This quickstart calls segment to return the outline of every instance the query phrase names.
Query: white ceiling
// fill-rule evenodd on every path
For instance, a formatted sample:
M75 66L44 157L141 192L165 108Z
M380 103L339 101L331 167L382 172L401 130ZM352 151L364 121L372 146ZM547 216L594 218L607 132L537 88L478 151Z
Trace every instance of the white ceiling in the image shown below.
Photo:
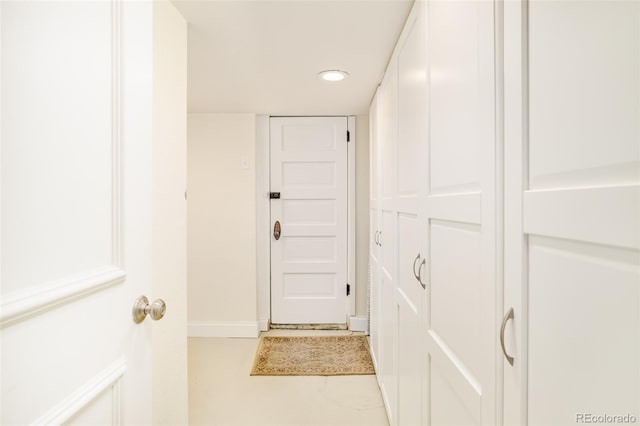
M188 40L188 112L238 113L245 112L276 115L350 115L365 114L411 7L412 0L318 0L256 1L236 0L214 1L172 0L189 24ZM340 69L349 72L351 78L339 83L329 83L318 78L316 73L328 69Z

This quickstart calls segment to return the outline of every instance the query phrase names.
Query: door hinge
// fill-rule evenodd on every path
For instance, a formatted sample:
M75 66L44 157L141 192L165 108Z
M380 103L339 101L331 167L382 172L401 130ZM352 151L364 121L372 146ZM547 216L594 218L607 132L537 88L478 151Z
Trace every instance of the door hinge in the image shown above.
M350 290L350 284L347 283L346 286L346 295L349 296L351 291Z
M347 142L350 142L350 132L351 131L347 130Z

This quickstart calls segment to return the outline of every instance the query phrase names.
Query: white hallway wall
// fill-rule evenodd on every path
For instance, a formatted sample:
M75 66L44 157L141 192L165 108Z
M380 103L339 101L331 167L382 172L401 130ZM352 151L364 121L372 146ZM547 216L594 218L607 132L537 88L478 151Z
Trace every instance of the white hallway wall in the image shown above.
M255 171L256 153L255 114L197 114L188 115L188 203L188 316L190 336L217 337L254 337L258 335L257 306ZM368 193L369 181L368 160L368 116L357 116L356 124L356 316L367 316ZM244 160L248 168L242 169Z
M258 334L256 314L256 236L255 179L255 114L188 114L187 171L188 176L187 223L187 234L188 316L190 336L227 336L252 337ZM242 168L242 160L247 160L247 169Z

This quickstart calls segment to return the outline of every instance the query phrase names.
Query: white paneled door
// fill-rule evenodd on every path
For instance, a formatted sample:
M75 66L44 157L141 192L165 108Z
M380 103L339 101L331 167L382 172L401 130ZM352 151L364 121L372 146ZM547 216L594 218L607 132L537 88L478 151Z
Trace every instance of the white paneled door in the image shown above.
M505 176L507 184L505 201L505 353L513 359L513 365L503 358L505 387L505 424L555 425L589 423L636 423L640 417L640 205L640 3L632 1L505 2ZM513 321L506 315L513 308Z
M397 156L397 61L391 61L379 90L378 113L380 124L380 172L382 176L381 186L379 191L380 219L379 225L380 232L378 236L380 260L379 289L380 302L379 333L380 350L378 368L380 387L390 423L397 424L397 309L394 292L396 275L395 269L397 260L396 248L397 228L397 175L398 171Z
M380 324L379 320L381 315L380 276L381 259L380 252L380 193L380 137L379 133L380 123L378 111L379 90L378 89L369 109L370 139L369 151L370 155L370 187L369 208L370 230L369 260L370 278L369 288L370 296L370 337L369 341L373 363L378 371L380 364Z
M428 194L423 200L429 224L426 263L422 275L428 291L425 303L425 322L428 375L428 385L425 391L425 404L429 410L424 423L436 425L483 425L496 424L496 302L497 298L496 269L496 211L496 158L494 74L494 6L492 2L476 1L435 1L428 4L429 94L429 159Z
M152 294L153 234L153 142L152 138L153 6L152 2L93 1L89 2L2 2L0 6L2 34L1 223L2 240L0 325L1 329L1 424L152 424L152 358L151 331L155 323L149 319L136 325L131 317L134 300L142 294L153 300L164 295ZM172 336L185 336L178 327ZM176 402L180 407L187 406L184 399ZM168 299L167 315L171 315L171 303ZM164 351L177 350L170 344Z
M416 2L398 45L398 98L397 185L394 200L397 231L397 283L394 293L398 325L397 341L398 405L397 425L420 425L423 411L423 379L425 370L422 325L423 298L426 291L426 250L427 226L420 208L419 198L424 195L426 177L427 117L427 71L426 26L423 2Z
M271 202L271 294L272 324L346 324L348 310L347 297L347 184L347 117L280 117L270 119L270 184L272 193L279 193Z

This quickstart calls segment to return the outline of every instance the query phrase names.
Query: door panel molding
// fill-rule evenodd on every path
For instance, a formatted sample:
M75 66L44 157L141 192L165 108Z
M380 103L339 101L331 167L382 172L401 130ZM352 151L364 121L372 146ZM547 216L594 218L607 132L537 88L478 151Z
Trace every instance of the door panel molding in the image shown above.
M121 91L122 69L122 9L121 0L111 0L111 133L111 242L111 264L101 266L88 271L78 271L72 274L36 284L2 295L2 301L0 305L0 329L4 327L47 311L63 304L71 302L125 281L126 275L123 263L123 198L122 127L122 95Z
M481 205L481 193L475 193L448 195L432 195L427 198L427 203L428 210L427 215L429 219L437 219L455 221L466 223L481 224L481 218L482 214Z
M40 314L61 304L68 303L119 283L124 282L126 275L125 271L116 266L108 266L85 273L46 283L11 294L3 298L0 315L0 328L11 325L35 315Z
M467 410L472 416L478 425L481 423L482 403L483 390L477 378L465 367L465 363L460 360L452 349L433 331L429 331L427 335L427 345L431 360L431 368L434 369L434 364L438 366L437 370L451 385L451 389L462 401Z
M112 398L112 425L120 425L121 413L119 402L119 383L127 368L125 357L121 357L98 374L85 384L80 387L48 412L33 422L34 425L57 425L64 424L70 420L97 399L105 391L111 388L114 394Z
M525 233L577 240L640 250L640 185L621 186L535 191L525 191L523 210ZM594 227L594 223L607 223L607 227ZM633 225L633 229L628 228L629 223Z

